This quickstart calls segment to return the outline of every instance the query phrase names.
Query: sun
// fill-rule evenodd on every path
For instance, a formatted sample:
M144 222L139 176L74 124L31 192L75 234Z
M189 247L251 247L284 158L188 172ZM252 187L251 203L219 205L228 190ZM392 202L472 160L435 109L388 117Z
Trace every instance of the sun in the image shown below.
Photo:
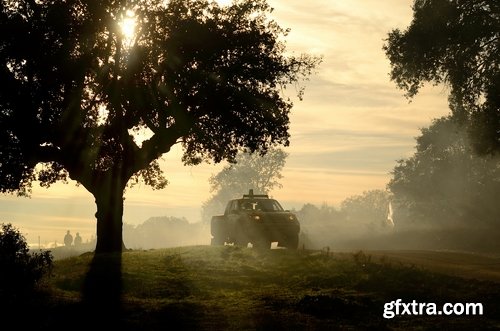
M122 35L124 39L125 43L130 43L134 37L136 32L137 21L134 12L130 10L127 10L124 17L121 20L118 24L120 28Z

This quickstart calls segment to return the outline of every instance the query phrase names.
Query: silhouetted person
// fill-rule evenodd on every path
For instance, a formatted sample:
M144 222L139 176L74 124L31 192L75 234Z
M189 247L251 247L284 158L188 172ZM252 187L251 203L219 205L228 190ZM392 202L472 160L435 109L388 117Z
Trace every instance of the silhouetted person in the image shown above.
M64 238L64 243L66 247L70 247L73 242L73 236L70 234L70 230L67 230L67 232Z
M75 238L74 239L74 245L76 246L80 246L82 243L82 239L77 231Z

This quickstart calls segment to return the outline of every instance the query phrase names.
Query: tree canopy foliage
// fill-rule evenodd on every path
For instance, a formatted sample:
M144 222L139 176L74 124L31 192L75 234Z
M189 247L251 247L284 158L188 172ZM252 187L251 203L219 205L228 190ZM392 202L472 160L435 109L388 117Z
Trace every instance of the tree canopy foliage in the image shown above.
M265 0L242 0L222 7L209 0L84 0L50 1L17 0L0 2L0 81L3 87L0 96L0 192L13 192L29 194L32 181L37 180L46 186L69 177L84 186L97 199L97 251L116 251L121 243L121 218L123 211L123 191L130 178L142 177L153 188L162 188L167 184L156 159L180 143L184 149L183 160L186 164L197 164L205 160L233 159L241 147L263 153L276 144L289 145L289 114L293 102L281 92L289 84L294 84L307 77L320 60L306 55L287 55L284 40L288 31L269 18L271 9ZM136 32L132 37L124 34L119 25L125 18L136 21Z
M408 218L415 222L445 226L497 226L500 215L498 211L498 197L500 193L500 158L496 156L479 156L474 153L468 136L453 117L444 117L434 121L430 127L422 129L422 133L417 139L416 151L414 155L406 159L399 160L393 172L393 177L388 185L398 204L399 208L407 211Z
M391 79L396 82L397 86L405 91L407 97L412 98L427 81L436 84L445 83L450 89L450 105L454 115L468 128L475 151L481 154L492 154L500 151L500 5L499 1L455 0L415 0L413 7L413 20L406 30L393 29L389 34L384 49L391 63Z

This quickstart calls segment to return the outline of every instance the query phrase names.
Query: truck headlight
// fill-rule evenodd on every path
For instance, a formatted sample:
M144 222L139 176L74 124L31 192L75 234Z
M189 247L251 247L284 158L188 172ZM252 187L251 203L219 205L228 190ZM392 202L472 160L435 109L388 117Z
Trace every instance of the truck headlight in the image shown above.
M260 221L260 219L261 219L259 215L256 215L254 216L253 217L255 221Z

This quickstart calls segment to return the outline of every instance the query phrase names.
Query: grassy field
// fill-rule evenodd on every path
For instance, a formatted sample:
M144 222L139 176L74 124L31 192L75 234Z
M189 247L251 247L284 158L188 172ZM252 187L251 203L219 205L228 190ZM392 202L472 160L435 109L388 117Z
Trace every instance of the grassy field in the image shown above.
M469 271L466 278L436 261L426 267L440 272L432 272L414 264L407 254L392 255L388 252L327 253L318 251L256 250L250 248L196 246L146 251L128 251L119 256L108 256L97 262L91 253L56 261L52 275L45 284L44 291L25 308L33 317L23 322L39 329L83 329L96 328L102 319L116 330L203 330L361 330L365 329L388 330L428 329L445 330L491 330L500 328L500 283L490 279L474 279ZM483 316L427 316L405 315L387 319L383 318L384 304L398 299L406 303L413 301L438 304L478 302L483 304L484 312ZM413 260L423 259L429 261L421 251ZM446 253L433 253L443 259ZM445 273L450 270L454 276Z

